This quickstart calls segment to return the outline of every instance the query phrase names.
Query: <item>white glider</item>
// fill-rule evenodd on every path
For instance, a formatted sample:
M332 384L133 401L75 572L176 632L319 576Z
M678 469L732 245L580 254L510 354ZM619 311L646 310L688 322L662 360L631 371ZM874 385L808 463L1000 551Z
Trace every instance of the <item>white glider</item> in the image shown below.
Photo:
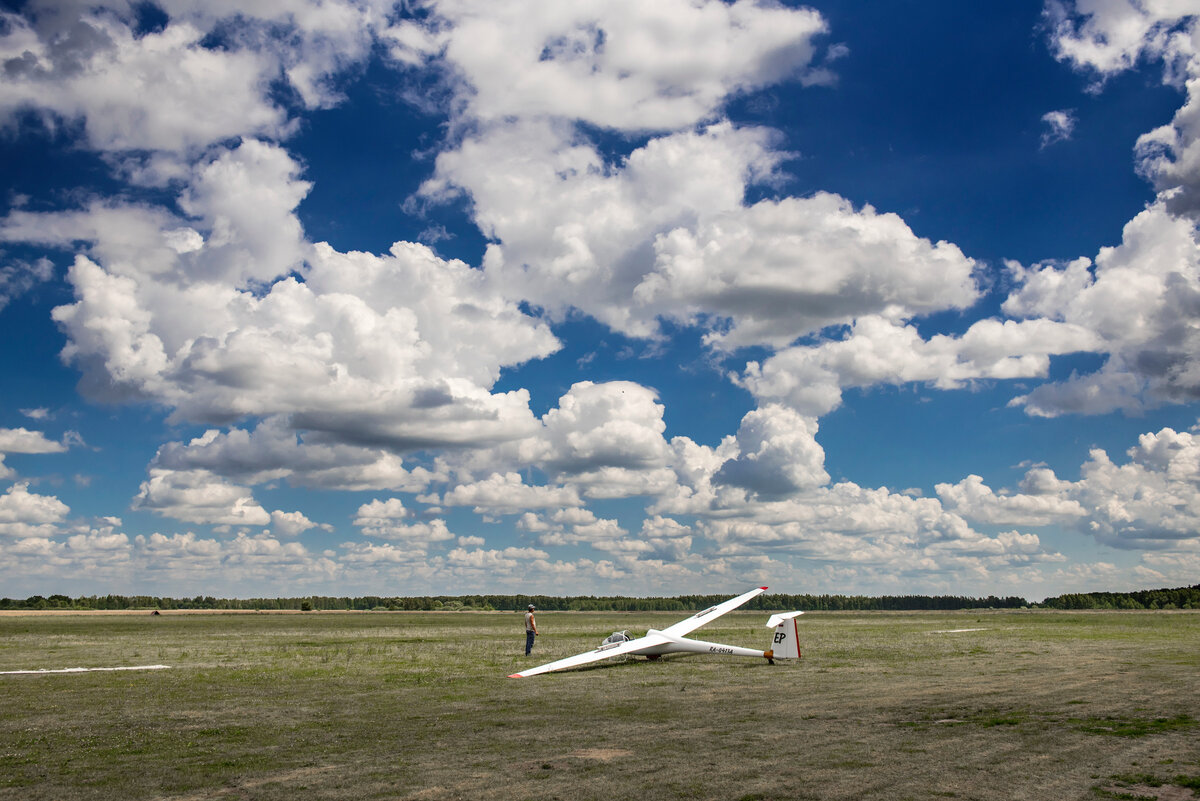
M639 655L654 659L669 653L705 653L766 658L773 663L773 658L800 657L795 637L786 643L789 647L777 654L772 650L763 651L689 639L685 635L743 604L766 591L767 587L759 587L741 595L706 609L661 631L652 629L643 637L614 642L607 642L596 649L512 674L508 678L522 678L587 664L622 655ZM780 643L779 631L790 624L794 633L794 617L802 613L797 612L778 623L775 642Z

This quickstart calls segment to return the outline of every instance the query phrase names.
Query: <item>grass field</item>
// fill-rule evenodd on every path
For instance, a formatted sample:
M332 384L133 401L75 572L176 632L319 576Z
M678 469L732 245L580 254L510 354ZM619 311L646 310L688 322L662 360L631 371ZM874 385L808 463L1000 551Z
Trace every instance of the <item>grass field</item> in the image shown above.
M1200 784L1200 612L1107 612L991 611L946 613L809 613L800 622L804 660L789 664L726 657L686 656L624 662L521 680L504 678L512 671L593 647L613 629L665 627L681 614L539 613L540 638L533 658L525 659L519 613L358 613L0 617L0 670L166 664L166 671L0 676L0 799L534 799L988 799L1191 798ZM704 639L762 649L770 638L762 612L729 614L695 633Z

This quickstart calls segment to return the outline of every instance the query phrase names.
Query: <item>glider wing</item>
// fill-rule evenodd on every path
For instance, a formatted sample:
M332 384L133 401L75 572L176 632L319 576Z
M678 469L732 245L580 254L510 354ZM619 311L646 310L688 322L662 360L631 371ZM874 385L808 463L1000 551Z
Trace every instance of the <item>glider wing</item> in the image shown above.
M744 604L751 599L766 591L768 587L760 587L741 595L706 609L690 617L663 630L663 634L669 637L682 637L722 615Z
M509 678L522 678L572 667L576 667L620 655L637 653L643 650L672 642L671 638L656 633L623 642L603 645L596 649L509 675Z

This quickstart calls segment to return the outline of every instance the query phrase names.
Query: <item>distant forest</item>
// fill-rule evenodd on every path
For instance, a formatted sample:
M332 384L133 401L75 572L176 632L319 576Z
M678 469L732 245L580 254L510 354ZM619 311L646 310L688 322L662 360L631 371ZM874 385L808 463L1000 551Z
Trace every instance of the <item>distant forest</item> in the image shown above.
M524 609L530 602L543 611L698 611L727 599L728 595L690 595L671 597L500 595L486 594L455 596L370 596L348 597L322 596L234 599L203 596L188 598L113 595L70 597L64 595L34 596L24 599L0 598L0 610L93 610L156 609L271 610L450 611L464 610L507 611ZM742 608L762 611L799 610L809 611L934 610L1036 608L1065 609L1200 609L1200 586L1119 593L1104 592L1063 595L1033 604L1019 597L926 596L922 595L884 596L811 595L763 594L753 599Z

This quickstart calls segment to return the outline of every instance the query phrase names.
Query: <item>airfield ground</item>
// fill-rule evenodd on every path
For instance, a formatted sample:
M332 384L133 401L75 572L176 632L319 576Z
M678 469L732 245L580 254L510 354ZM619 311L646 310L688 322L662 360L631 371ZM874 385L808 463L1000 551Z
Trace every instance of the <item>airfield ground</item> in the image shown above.
M631 661L527 679L506 679L512 671L591 648L614 629L665 627L681 615L650 613L539 613L540 637L533 658L524 658L521 615L514 613L397 613L244 615L12 616L0 618L0 670L166 664L171 670L0 676L0 799L288 799L680 799L987 799L1200 798L1200 612L1066 612L1014 611L938 613L810 613L800 620L804 659L794 665L706 655ZM694 636L747 647L764 647L769 637L763 613L734 612Z

